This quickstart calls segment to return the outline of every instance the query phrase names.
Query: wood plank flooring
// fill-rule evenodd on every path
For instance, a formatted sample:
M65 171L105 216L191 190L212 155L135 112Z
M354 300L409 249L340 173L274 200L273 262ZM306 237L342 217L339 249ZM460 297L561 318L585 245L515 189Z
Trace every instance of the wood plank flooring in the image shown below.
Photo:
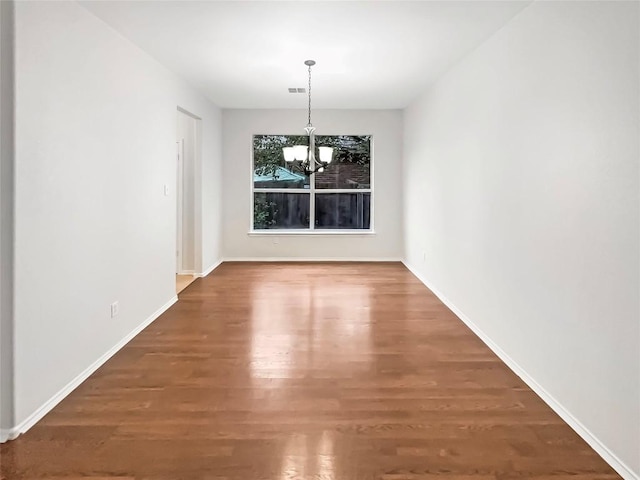
M1 472L4 479L183 480L503 480L514 479L559 480L608 480L620 477L408 271L400 264L331 264L225 263L207 277L196 281L180 295L180 301L117 354L25 435L0 447Z
M178 274L176 276L176 293L180 293L193 282L197 278L194 275Z

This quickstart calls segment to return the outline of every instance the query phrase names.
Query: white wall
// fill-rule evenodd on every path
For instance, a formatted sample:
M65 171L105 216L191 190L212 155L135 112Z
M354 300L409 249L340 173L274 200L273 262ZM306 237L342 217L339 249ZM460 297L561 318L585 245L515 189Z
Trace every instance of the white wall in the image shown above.
M175 298L176 198L176 107L181 107L202 118L203 141L201 190L197 205L202 216L202 270L219 259L220 177L220 110L84 8L72 2L19 2L16 6L16 123L15 326L15 396L16 422L23 427L39 415L35 412L113 347ZM118 300L120 305L120 316L110 319L110 303ZM170 185L170 196L164 196L164 184Z
M14 86L13 77L14 73L13 50L14 31L13 18L13 2L0 0L0 439L13 424L13 281L13 177L14 155Z
M640 474L639 189L639 73L638 2L535 2L451 70L405 111L405 219L406 259L410 266L495 344L574 419L586 429L582 433L628 478Z
M252 138L253 134L304 134L308 112L300 110L223 110L223 173L224 177L223 194L224 213L223 220L223 252L225 259L264 258L364 259L401 259L403 247L401 207L402 194L401 181L402 112L398 110L314 110L312 118L317 135L356 134L373 134L374 206L374 223L375 235L340 236L336 235L309 236L285 235L275 237L271 235L247 235L250 229Z

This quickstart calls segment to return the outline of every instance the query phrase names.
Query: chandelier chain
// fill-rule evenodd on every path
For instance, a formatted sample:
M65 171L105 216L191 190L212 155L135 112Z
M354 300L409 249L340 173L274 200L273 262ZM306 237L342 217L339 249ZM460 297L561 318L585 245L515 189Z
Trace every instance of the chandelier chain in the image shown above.
M311 65L309 65L308 68L308 126L311 126L311 74Z

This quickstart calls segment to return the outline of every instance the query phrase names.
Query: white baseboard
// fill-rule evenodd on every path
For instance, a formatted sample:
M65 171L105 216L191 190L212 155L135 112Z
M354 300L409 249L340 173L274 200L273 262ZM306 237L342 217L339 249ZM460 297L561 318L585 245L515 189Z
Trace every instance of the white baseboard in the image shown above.
M462 321L517 375L556 413L582 438L620 475L626 480L640 480L640 475L634 472L610 450L591 432L542 386L530 375L497 344L448 299L431 284L413 267L404 260L402 262L409 271L417 278L445 305Z
M402 262L402 258L390 257L386 258L382 257L366 257L360 258L348 257L350 258L326 257L228 257L223 260L225 262Z
M219 259L218 261L208 268L201 273L196 274L196 276L202 278L202 277L206 277L208 275L219 266L223 263L224 259Z
M195 270L181 270L181 271L176 273L176 275L196 275Z
M0 442L14 439L31 428L83 382L100 367L145 328L149 325L174 304L179 298L175 296L156 311L98 359L70 382L40 407L21 423L12 429L4 429L0 430Z

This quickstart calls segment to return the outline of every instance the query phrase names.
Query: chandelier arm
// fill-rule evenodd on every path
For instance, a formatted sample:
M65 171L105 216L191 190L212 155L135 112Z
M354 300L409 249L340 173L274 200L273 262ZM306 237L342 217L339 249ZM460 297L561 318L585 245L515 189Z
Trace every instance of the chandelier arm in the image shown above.
M316 166L312 168L307 164L305 164L301 165L300 171L302 171L305 175L309 176L309 175L317 173L324 168L327 168L330 164L326 162L317 162Z

